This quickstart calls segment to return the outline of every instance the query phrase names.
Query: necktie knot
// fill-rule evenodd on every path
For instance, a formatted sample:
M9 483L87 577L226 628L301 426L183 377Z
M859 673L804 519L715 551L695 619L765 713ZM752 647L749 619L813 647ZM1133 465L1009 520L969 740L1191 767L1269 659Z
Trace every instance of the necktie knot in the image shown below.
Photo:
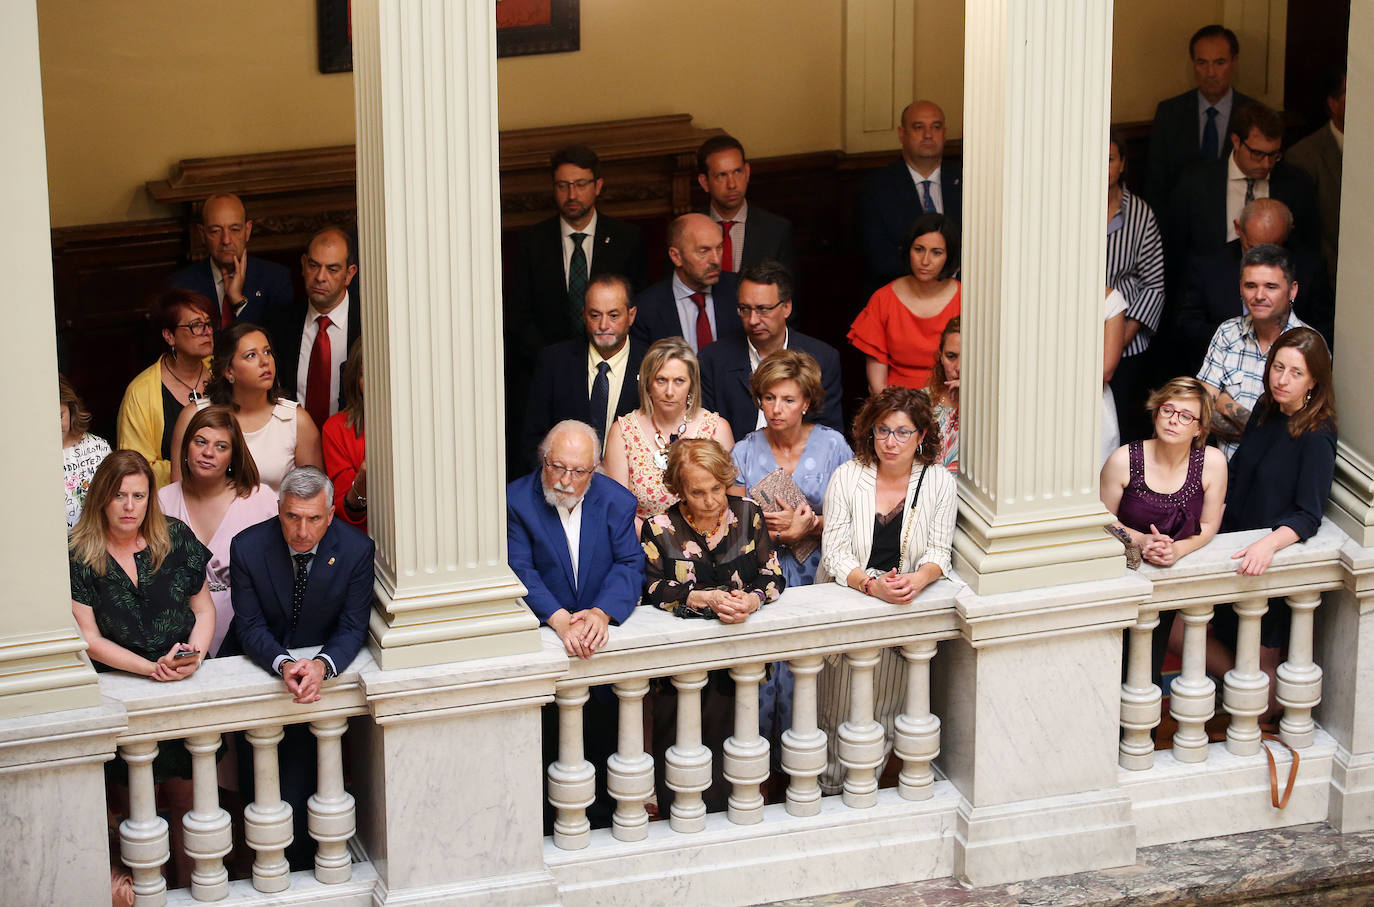
M320 315L317 319L317 323L321 331L327 330L328 328L332 326L332 322L328 315Z
M705 307L705 295L701 292L693 292L689 295L691 299L700 311L704 311Z
M1209 120L1214 120L1219 115L1219 111L1214 107L1208 107L1205 112L1205 113Z
M719 222L723 232L728 232L737 222L733 220L723 220Z
M580 248L584 240L587 238L588 234L580 232L575 232L570 235L575 244L576 247Z
M298 576L307 570L314 556L311 552L292 554L292 558L295 563L295 571Z
M610 369L609 363L603 361L597 364L597 371L598 377L606 376Z

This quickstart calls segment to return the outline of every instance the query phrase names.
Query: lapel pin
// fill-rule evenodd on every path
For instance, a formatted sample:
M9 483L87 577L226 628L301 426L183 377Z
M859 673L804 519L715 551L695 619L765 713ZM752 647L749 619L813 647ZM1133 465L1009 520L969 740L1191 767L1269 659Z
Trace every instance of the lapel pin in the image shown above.
M328 567L334 565L335 561L335 557L330 557L330 558L327 563Z

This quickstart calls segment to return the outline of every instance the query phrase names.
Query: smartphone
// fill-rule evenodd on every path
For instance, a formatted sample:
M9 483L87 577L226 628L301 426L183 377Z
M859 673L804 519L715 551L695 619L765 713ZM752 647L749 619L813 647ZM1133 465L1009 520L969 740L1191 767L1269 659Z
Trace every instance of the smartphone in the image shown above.
M193 649L179 649L174 654L174 659L184 659L190 657L196 657L199 653Z

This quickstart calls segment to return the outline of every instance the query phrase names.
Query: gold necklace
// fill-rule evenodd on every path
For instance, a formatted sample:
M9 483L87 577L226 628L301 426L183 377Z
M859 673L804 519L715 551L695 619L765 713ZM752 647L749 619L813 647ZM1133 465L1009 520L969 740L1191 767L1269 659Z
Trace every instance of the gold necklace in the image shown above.
M719 531L729 512L728 501L725 506L717 517L715 524L709 532L703 532L696 524L692 517L688 508L683 507L682 512L685 520L691 529L706 539L710 539Z

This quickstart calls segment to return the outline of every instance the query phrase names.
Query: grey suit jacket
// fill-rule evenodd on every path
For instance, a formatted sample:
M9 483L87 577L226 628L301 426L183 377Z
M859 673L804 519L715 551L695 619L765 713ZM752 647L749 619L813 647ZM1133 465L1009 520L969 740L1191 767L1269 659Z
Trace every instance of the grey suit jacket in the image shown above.
M1320 128L1292 146L1284 157L1289 163L1308 174L1316 184L1318 213L1321 229L1321 252L1328 271L1328 278L1334 287L1336 277L1343 154L1328 124L1323 124Z

